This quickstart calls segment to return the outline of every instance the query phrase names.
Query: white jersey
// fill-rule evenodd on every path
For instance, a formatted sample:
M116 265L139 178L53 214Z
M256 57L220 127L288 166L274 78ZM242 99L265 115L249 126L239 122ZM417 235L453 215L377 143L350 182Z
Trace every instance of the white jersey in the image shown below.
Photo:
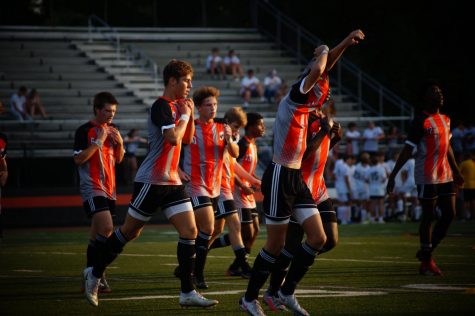
M338 195L343 194L348 194L349 192L345 178L350 176L350 169L348 165L341 159L340 159L335 163L334 172L333 170L335 177L335 188L337 192Z
M357 130L352 131L348 130L347 130L345 134L347 138L351 138L352 139L351 142L352 154L355 155L359 155L360 152L359 147L359 140L361 136L361 133Z
M377 164L370 167L368 171L369 190L370 196L384 197L386 192L386 186L388 177L387 176L386 170L383 164Z
M378 137L384 134L384 133L380 127L375 127L372 129L368 128L364 130L363 137L364 139L363 150L369 152L374 152L378 151Z
M415 181L414 173L415 163L415 159L411 158L404 164L396 176L395 181L395 190L397 193L401 193L406 195L413 196L416 194L417 188ZM403 174L407 175L407 179L403 179Z
M354 191L355 191L354 197L359 200L365 200L369 199L368 176L369 165L363 165L362 163L358 163L355 167L355 169L353 175L353 181L355 185Z

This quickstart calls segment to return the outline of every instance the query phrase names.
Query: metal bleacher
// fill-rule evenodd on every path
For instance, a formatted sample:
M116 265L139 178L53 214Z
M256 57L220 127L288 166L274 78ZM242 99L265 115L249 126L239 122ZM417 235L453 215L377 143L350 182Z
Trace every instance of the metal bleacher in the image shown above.
M252 67L261 81L269 70L276 69L279 75L289 83L293 81L301 71L302 66L290 55L254 29L170 28L100 28L98 32L91 33L91 28L53 27L0 27L0 100L9 108L9 98L21 86L38 89L49 119L30 122L18 122L9 118L7 113L0 116L0 131L6 132L9 139L9 156L14 157L69 157L72 151L74 132L77 127L92 117L92 98L97 92L106 90L112 92L120 102L115 121L124 135L130 128L137 128L145 136L147 111L155 99L164 90L161 75L162 67L172 58L188 60L194 68L193 86L212 85L221 90L219 116L232 106L241 105L242 100L239 94L239 83L229 78L225 80L212 79L205 71L205 61L212 47L219 47L223 56L230 49L235 49L239 55L244 71ZM335 94L335 98L338 108L338 116L343 122L357 119L365 114L343 95ZM263 145L269 144L276 107L253 99L248 110L260 112L265 118L267 137L261 141ZM104 30L113 36L117 36L117 42L104 35Z

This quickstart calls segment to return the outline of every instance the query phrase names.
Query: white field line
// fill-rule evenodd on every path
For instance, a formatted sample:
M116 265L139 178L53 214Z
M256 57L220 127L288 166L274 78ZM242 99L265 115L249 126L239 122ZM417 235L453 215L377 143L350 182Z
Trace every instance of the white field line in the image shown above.
M418 262L415 260L411 261L391 260L381 260L359 259L353 259L337 258L333 259L318 257L317 261L343 262L370 263L385 263L394 265L395 264L410 264L412 265ZM18 254L23 255L79 255L84 256L84 253L62 252L54 251L50 252L44 251L37 252L31 251L33 252L2 252L3 254L12 255ZM155 257L172 258L176 258L176 255L172 254L153 254L123 253L119 256L132 257ZM208 255L207 258L226 259L234 259L234 256L226 256ZM444 265L464 265L475 266L475 262L469 264L465 263L451 262L444 262ZM373 257L376 258L383 258L381 257Z

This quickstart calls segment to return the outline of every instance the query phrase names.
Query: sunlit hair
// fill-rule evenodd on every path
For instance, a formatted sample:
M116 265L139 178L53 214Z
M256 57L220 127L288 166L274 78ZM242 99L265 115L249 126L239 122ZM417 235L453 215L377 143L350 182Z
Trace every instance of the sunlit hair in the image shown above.
M196 90L193 94L193 100L195 105L197 106L201 106L204 100L209 97L213 97L218 98L220 94L220 92L217 88L209 86L203 86Z
M174 78L178 81L181 77L187 76L188 74L193 75L193 69L190 63L184 61L173 59L164 67L163 72L163 78L165 86L168 84L170 78Z
M224 118L228 124L230 124L234 122L236 122L242 127L246 126L247 122L247 116L242 107L237 106L230 109L225 113Z

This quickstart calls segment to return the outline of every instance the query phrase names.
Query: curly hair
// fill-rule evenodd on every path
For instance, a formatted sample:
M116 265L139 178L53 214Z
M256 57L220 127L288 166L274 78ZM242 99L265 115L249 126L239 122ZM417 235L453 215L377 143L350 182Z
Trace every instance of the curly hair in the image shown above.
M163 72L163 78L165 86L168 84L170 78L174 78L178 81L180 78L185 76L189 74L193 75L193 69L190 63L184 61L173 59L164 67Z
M215 97L215 98L219 97L220 93L220 92L217 88L209 86L203 86L196 90L193 94L193 100L195 105L197 106L201 106L204 100L209 97Z

